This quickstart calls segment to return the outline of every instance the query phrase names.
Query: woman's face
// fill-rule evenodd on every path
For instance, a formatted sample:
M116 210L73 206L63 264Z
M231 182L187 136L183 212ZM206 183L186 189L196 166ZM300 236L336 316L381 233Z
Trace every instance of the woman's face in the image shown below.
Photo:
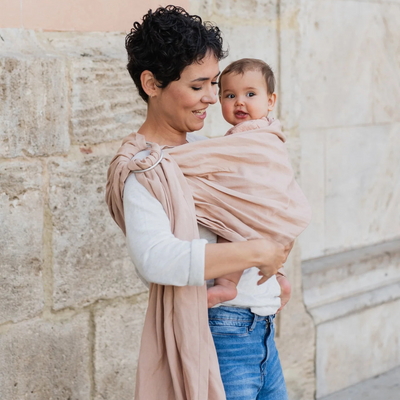
M208 106L217 102L217 78L219 74L219 63L212 53L208 53L199 63L195 62L184 69L179 80L171 82L166 88L160 90L156 97L150 100L155 100L154 104L159 120L165 122L173 131L185 134L189 132L200 130L203 126Z

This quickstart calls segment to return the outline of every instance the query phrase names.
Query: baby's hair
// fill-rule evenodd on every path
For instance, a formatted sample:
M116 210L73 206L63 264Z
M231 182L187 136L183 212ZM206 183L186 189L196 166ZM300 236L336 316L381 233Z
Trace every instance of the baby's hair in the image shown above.
M260 71L264 77L267 85L268 96L269 95L273 94L275 90L275 79L274 74L272 70L268 64L263 61L259 59L248 58L244 58L233 62L226 67L221 74L219 78L218 83L219 90L221 90L221 82L224 75L231 74L239 74L243 75L246 71Z

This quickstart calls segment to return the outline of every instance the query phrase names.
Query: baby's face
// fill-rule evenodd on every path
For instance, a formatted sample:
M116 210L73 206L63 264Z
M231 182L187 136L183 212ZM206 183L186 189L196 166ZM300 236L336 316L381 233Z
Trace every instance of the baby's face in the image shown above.
M235 126L242 121L257 119L268 116L268 112L274 108L276 94L268 96L267 85L265 79L260 71L247 71L243 74L231 73L223 76L221 82L220 100L222 108L222 114L226 121Z

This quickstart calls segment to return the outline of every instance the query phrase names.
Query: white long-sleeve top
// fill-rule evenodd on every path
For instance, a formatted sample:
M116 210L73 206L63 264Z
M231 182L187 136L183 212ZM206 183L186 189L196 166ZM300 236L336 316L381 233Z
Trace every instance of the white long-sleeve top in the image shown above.
M206 243L216 243L217 239L216 235L204 227L199 225L200 239L195 239L191 241L184 241L176 238L171 231L170 222L161 204L137 180L135 174L131 174L126 180L123 195L127 247L138 274L145 283L151 282L166 285L182 286L189 285L200 286L204 284L205 249ZM260 278L258 269L254 267L244 271L237 287L239 293L235 299L221 304L243 308L250 308L252 312L262 316L274 314L280 306L280 287L275 276L258 287L257 282ZM206 139L201 136L188 133L187 138L188 142ZM139 157L143 157L142 153Z

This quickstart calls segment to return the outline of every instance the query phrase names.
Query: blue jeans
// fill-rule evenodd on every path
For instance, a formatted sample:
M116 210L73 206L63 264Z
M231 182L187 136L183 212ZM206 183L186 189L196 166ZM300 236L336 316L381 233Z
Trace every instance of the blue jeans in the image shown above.
M209 324L217 352L223 384L225 389L227 400L288 400L287 392L278 353L274 340L273 316L262 317L252 313L249 309L223 306L209 309Z

